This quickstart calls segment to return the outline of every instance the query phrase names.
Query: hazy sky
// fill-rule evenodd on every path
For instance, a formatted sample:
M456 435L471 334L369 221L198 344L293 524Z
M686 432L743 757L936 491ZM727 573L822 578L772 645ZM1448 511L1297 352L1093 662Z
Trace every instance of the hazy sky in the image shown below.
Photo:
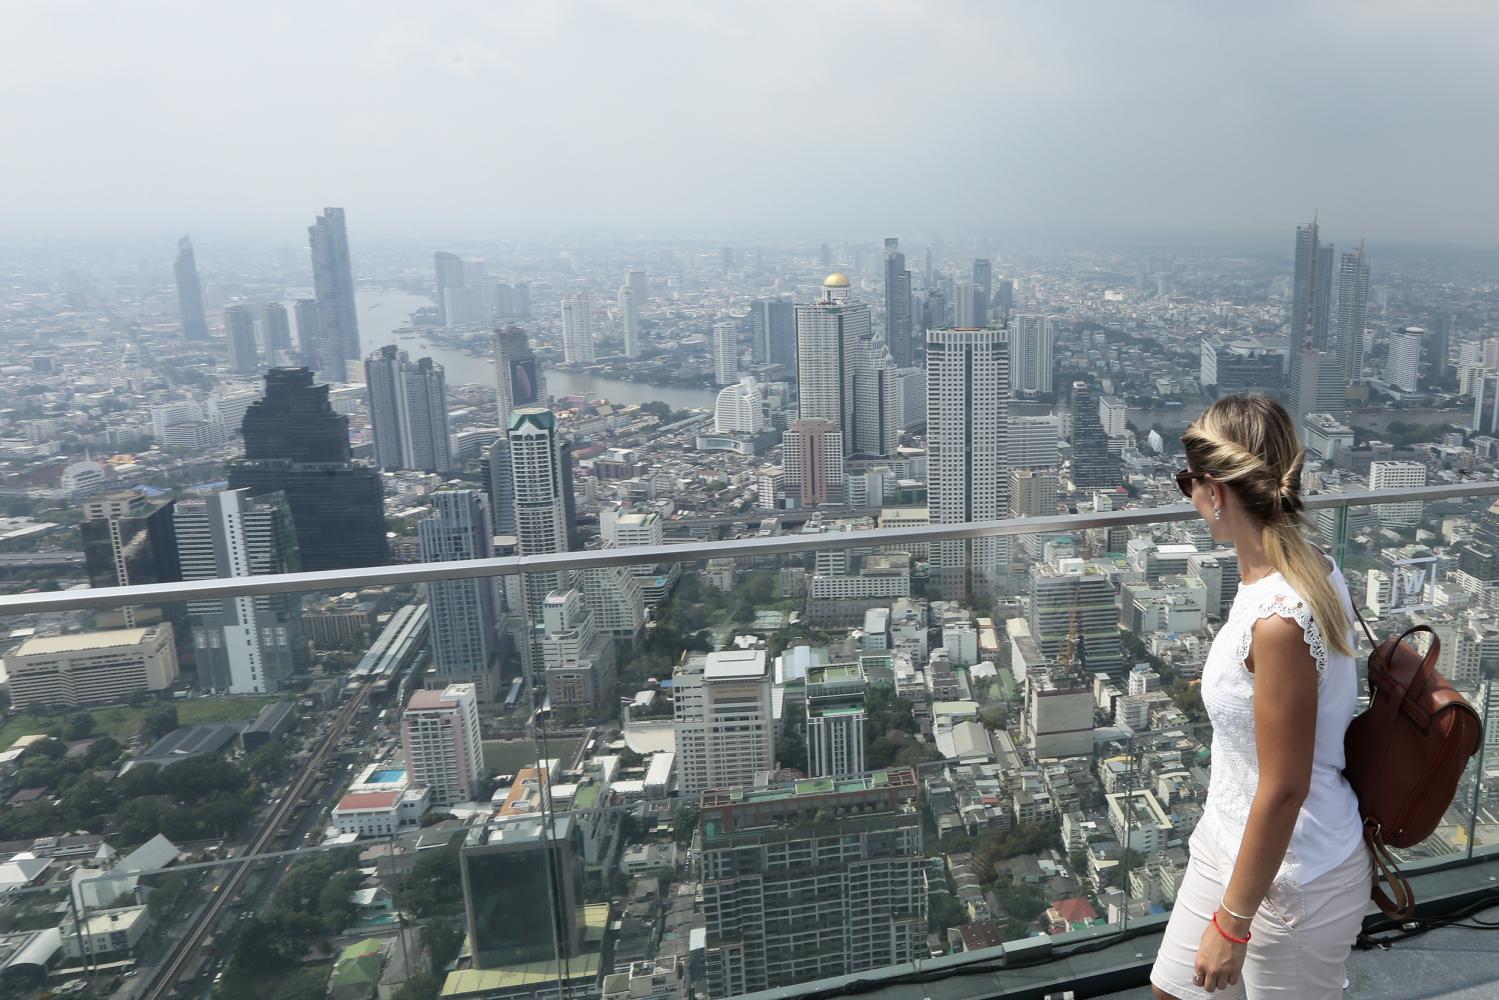
M0 0L0 234L90 236L129 231L285 233L294 240L322 205L345 205L353 232L420 237L586 231L819 234L1073 232L1283 232L1316 210L1338 237L1498 242L1499 3L885 2L481 2L115 3Z

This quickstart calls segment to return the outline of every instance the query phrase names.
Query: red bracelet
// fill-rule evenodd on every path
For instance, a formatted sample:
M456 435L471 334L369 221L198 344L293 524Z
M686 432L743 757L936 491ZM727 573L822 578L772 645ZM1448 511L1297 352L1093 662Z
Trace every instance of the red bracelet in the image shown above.
M1212 914L1211 923L1218 931L1222 937L1231 942L1237 944L1247 944L1250 940L1252 935L1247 930L1244 938L1238 938L1229 934L1222 928L1217 919L1217 911Z

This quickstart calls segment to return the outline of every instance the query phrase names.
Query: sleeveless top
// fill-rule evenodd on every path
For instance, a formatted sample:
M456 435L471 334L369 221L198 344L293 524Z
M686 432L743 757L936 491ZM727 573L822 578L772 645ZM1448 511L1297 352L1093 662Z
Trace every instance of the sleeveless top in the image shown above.
M1326 644L1310 607L1279 573L1272 573L1251 584L1241 584L1225 621L1208 652L1201 679L1201 696L1213 727L1210 782L1201 825L1231 860L1236 861L1259 778L1254 712L1255 674L1245 668L1254 623L1275 614L1300 624L1318 672L1315 746L1309 792L1300 809L1286 855L1273 882L1301 886L1345 861L1362 841L1362 824L1355 795L1343 774L1345 732L1357 709L1357 668L1353 657L1336 651ZM1329 579L1348 613L1350 646L1353 642L1351 598L1340 570L1334 567Z

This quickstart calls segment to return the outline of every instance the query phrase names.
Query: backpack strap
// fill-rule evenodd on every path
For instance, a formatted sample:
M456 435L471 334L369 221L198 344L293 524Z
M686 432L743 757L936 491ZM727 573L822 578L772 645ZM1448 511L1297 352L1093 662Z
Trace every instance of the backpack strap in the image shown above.
M1380 644L1372 632L1355 604L1350 600L1350 604L1359 623L1372 648L1377 649Z
M1364 838L1369 848L1376 872L1371 888L1371 897L1382 912L1392 920L1403 921L1409 920L1415 913L1415 898L1408 880L1399 869L1397 861L1384 843L1377 822L1365 821ZM1381 881L1388 886L1394 895L1393 900L1381 885Z

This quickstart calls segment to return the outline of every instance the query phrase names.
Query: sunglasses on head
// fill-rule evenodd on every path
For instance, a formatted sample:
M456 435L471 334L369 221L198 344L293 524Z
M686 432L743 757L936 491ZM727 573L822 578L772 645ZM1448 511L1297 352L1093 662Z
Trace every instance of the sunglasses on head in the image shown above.
M1211 478L1207 473L1194 473L1189 469L1183 468L1175 473L1175 482L1184 496L1190 499L1194 482L1198 480L1206 480Z

